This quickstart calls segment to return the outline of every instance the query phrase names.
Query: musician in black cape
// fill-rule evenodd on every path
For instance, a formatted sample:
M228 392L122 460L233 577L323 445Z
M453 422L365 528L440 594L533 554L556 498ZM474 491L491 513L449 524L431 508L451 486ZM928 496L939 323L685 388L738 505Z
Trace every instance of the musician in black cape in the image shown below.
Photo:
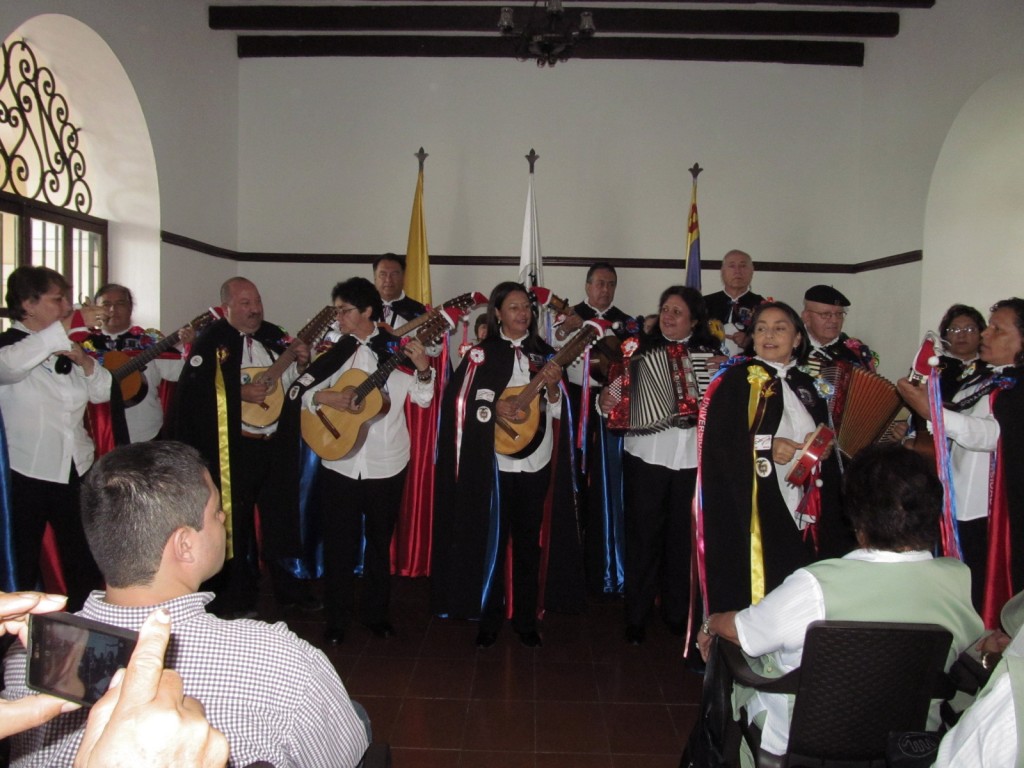
M259 563L261 558L268 567L276 599L282 606L319 607L306 582L298 580L294 564L301 555L298 514L299 443L297 434L281 434L278 421L262 427L243 424L242 402L263 402L269 391L262 384L242 380L247 368L270 366L284 351L292 340L281 328L264 320L262 300L256 286L246 278L232 277L221 286L220 299L225 317L209 325L193 346L179 380L169 419L172 438L196 447L207 463L214 483L222 490L222 502L229 521L231 549L225 567L207 586L218 595L211 605L211 611L223 616L255 617L259 590ZM308 360L308 347L300 342L295 349L297 357L276 385L285 391ZM258 552L254 509L258 503L262 551ZM230 494L224 483L229 480Z
M494 645L507 612L511 611L512 625L524 645L535 648L543 643L538 630L538 614L545 609L573 613L583 608L584 596L580 538L574 506L568 423L561 393L562 370L548 359L554 350L536 335L536 314L527 290L521 283L505 282L495 287L488 303L488 338L470 349L447 386L442 407L436 475L432 559L432 610L441 616L480 619L477 647ZM496 416L508 417L509 403L498 402L506 388L527 384L535 375L543 378L544 389L537 400L546 406L540 418L537 446L520 458L495 453ZM506 553L509 537L512 545L512 589L505 587Z
M326 623L325 638L332 646L341 643L355 610L355 573L365 536L360 609L363 623L378 637L386 638L395 634L389 618L391 541L402 500L410 453L410 439L404 412L407 398L422 408L430 405L434 394L434 375L421 342L413 339L403 346L400 339L378 326L382 306L376 287L365 278L352 278L334 287L337 322L343 337L309 367L289 392L290 400L301 399L302 407L312 413L323 407L337 424L348 424L348 434L366 427L364 441L355 441L351 451L337 459L321 459L318 477L324 552L324 602ZM383 366L390 370L380 389L391 402L386 412L367 409L357 417L353 414L360 406L352 388L360 385ZM347 423L337 420L342 413L349 414ZM346 373L345 383L335 390L335 386ZM367 375L349 374L353 369Z
M820 393L824 386L796 367L808 351L807 334L795 310L783 303L763 303L756 308L751 319L750 357L740 358L712 380L702 405L702 431L700 442L699 534L702 538L704 557L702 576L706 606L709 612L737 610L757 602L796 569L822 557L842 555L852 547L853 538L839 512L838 466L833 452L826 452L820 466L820 487L813 481L799 488L784 481L809 433L827 422L827 405Z
M640 645L646 638L646 625L658 598L663 621L675 635L684 635L687 625L691 579L691 507L697 476L697 444L694 418L676 420L672 426L647 434L629 434L625 437L623 465L625 518L625 640L631 644ZM724 360L725 355L720 342L709 332L706 302L696 289L677 285L668 288L660 295L658 321L651 334L641 338L636 355L653 354L657 349L681 344L688 353L701 352L711 353ZM606 415L621 401L614 384L601 392L600 403L602 414ZM631 408L641 408L645 393L640 386L634 386L629 394ZM699 400L697 392L690 392L689 397Z

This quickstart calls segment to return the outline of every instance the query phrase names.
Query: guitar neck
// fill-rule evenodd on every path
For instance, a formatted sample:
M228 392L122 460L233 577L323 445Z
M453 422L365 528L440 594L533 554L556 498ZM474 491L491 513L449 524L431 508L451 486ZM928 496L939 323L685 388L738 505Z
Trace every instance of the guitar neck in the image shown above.
M176 331L152 346L146 349L112 372L113 379L119 382L133 373L139 371L155 358L177 345L180 338L180 331Z
M586 326L552 357L552 362L564 368L574 362L594 340L599 332L591 326ZM521 411L529 404L538 393L544 382L538 372L516 398L516 405Z
M388 358L383 362L379 364L377 370L370 374L364 382L355 388L355 393L358 399L362 399L374 389L383 389L389 375L399 366L409 359L403 348L399 348ZM447 324L439 307L420 316L418 325L422 326L416 336L417 341L425 345L432 343L444 334Z

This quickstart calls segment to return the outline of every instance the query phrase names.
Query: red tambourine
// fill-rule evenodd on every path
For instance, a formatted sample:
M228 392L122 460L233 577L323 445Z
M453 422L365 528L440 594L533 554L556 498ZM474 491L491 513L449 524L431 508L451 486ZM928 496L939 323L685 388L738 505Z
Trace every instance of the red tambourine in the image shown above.
M819 425L809 438L802 448L796 462L785 478L787 483L796 486L804 485L811 475L813 469L821 460L821 456L832 442L834 437L834 432L825 425Z

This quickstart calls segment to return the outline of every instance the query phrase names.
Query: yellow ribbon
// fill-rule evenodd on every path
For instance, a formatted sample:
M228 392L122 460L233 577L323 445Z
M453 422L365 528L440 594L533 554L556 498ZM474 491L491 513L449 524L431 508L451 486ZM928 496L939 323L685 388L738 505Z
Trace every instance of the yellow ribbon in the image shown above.
M228 356L228 350L224 347L220 347L217 352L217 364L215 370L215 383L217 414L218 441L221 489L221 505L225 515L226 543L226 557L230 560L233 556L233 530L229 433L228 426L227 395L224 378L221 366Z
M758 498L758 476L756 464L756 451L751 458L755 463L753 470L750 531L751 604L756 604L765 596L765 581L763 547L759 515ZM748 369L747 380L750 385L748 404L748 426L752 440L756 429L755 421L764 386L771 378L762 366L754 365Z

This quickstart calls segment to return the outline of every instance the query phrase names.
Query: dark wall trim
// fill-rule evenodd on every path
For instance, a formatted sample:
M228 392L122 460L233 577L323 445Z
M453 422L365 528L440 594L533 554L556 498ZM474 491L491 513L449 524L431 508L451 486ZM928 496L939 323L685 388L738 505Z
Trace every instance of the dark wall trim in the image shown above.
M370 264L379 254L274 253L233 251L169 232L161 231L162 242L214 257L238 262L314 264ZM852 264L802 262L755 262L756 269L761 272L781 272L855 274L922 261L924 252L917 250ZM519 264L519 256L453 255L430 254L431 265L476 267L515 266ZM681 259L627 259L617 266L632 269L680 269ZM588 268L594 259L581 257L545 256L544 266ZM706 270L720 270L721 260L702 260L702 268Z

